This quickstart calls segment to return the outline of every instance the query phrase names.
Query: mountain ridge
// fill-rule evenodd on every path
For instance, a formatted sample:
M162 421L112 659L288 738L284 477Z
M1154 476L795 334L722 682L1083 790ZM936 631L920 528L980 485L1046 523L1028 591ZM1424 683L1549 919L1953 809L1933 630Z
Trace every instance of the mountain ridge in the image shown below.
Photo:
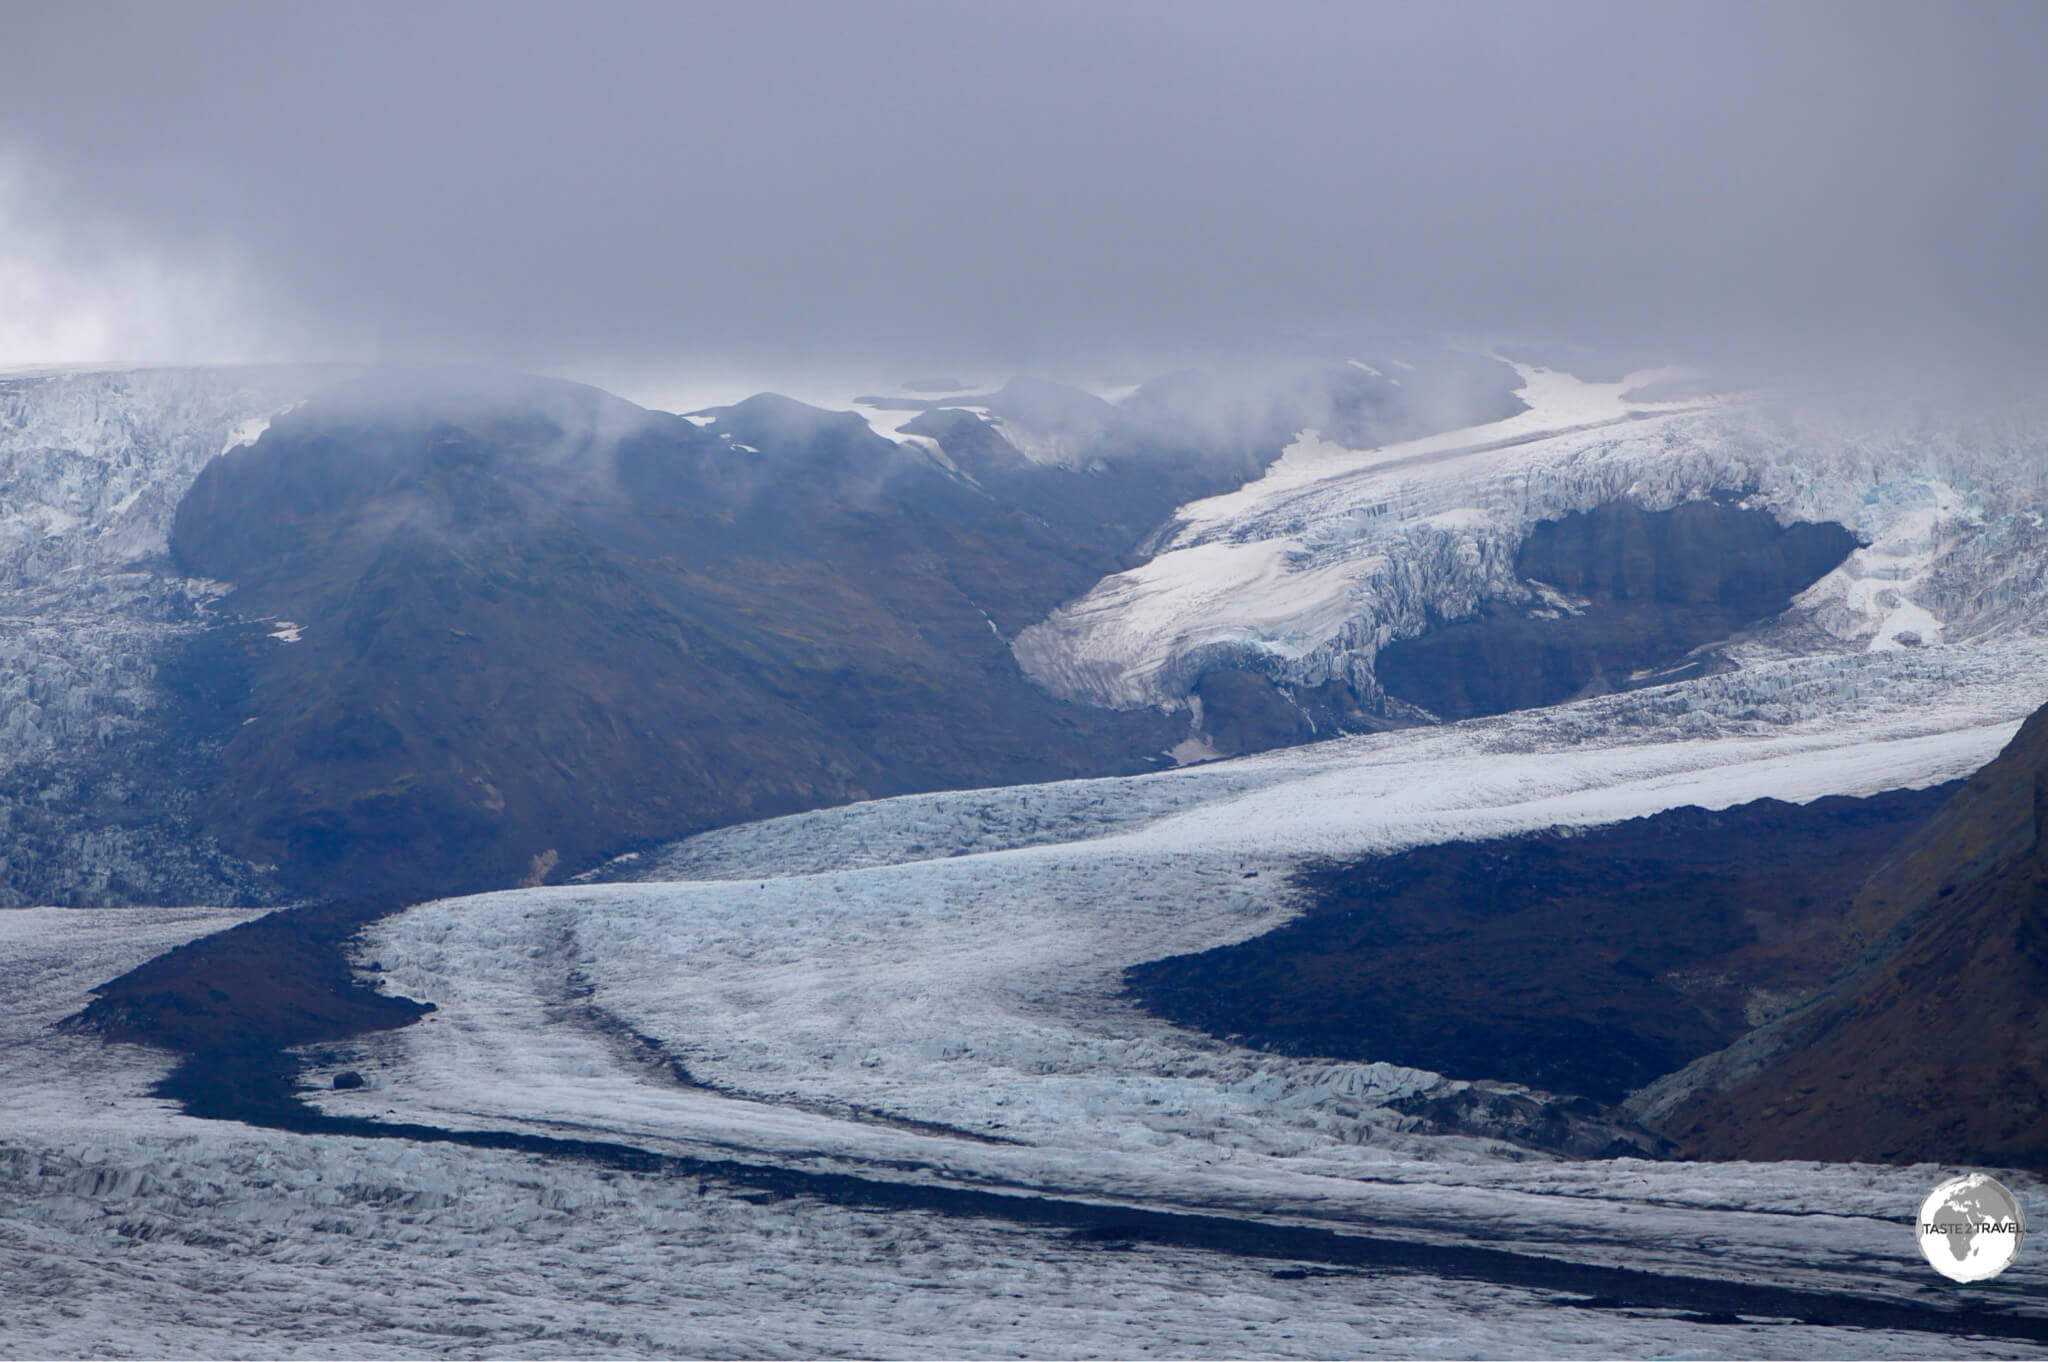
M242 616L293 620L298 640L263 650L228 744L208 823L228 843L311 891L328 875L364 877L381 889L443 892L564 875L629 846L725 822L937 784L984 784L1143 767L1171 741L1157 718L1093 716L1042 696L1021 680L1000 634L1106 570L1109 563L967 485L921 452L875 437L860 421L774 398L748 399L703 427L575 388L527 381L478 403L359 401L349 392L308 403L204 468L180 507L171 547L184 570L237 584L225 607Z
M1863 886L1849 912L1846 973L1811 1003L1725 1054L1709 1057L1638 1100L1639 1108L1660 1113L1659 1126L1695 1156L1713 1158L1828 1157L2048 1168L2048 1031L2038 1001L2048 989L2048 705L2033 714L1997 758L1975 775Z

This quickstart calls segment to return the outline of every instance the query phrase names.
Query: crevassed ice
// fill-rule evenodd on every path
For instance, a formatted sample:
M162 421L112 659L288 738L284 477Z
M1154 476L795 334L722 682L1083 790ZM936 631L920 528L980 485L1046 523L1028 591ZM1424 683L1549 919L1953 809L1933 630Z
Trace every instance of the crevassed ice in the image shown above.
M1373 695L1372 658L1391 640L1420 632L1429 618L1469 615L1482 600L1523 598L1513 556L1533 524L1624 497L1655 511L1714 493L1735 492L1784 521L1825 520L1843 523L1868 543L1796 602L1798 619L1820 627L1782 629L1764 645L1780 654L1908 646L2043 629L2048 612L2048 409L2013 408L1946 425L1848 427L1753 402L1627 404L1619 386L1580 383L1521 365L1532 410L1507 421L1378 450L1346 451L1307 432L1260 481L1181 510L1178 527L1151 561L1105 580L1017 637L1013 650L1027 673L1057 695L1117 708L1179 704L1193 678L1220 661L1253 662L1280 680L1309 685L1340 678Z

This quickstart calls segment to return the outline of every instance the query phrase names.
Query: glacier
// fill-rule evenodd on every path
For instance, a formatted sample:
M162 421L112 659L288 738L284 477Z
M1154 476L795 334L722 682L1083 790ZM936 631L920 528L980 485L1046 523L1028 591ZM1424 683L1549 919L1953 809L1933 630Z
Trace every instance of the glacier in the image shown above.
M1895 436L1791 440L1774 415L1740 403L1629 405L1624 385L1586 385L1531 372L1532 410L1514 430L1447 436L1362 456L1301 440L1260 484L1186 508L1159 554L1028 632L1016 649L1043 684L1097 704L1168 704L1209 648L1267 653L1293 678L1367 680L1374 648L1430 612L1530 589L1512 580L1513 547L1533 521L1625 496L1652 508L1729 489L1785 518L1842 519L1866 544L1782 618L1735 641L1736 671L1536 711L1332 741L1145 776L905 797L716 831L618 862L580 883L423 904L366 932L357 961L393 991L437 1004L431 1020L309 1058L306 1098L323 1109L471 1130L524 1130L703 1156L736 1151L783 1166L1353 1229L1392 1223L1426 1242L1501 1245L1573 1261L1896 1298L1926 1281L1905 1224L1936 1170L1845 1165L1594 1163L1537 1153L1477 1129L1444 1132L1404 1115L1404 1099L1470 1086L1454 1074L1279 1056L1180 1031L1135 1010L1119 986L1126 965L1247 939L1299 909L1289 872L1315 861L1771 797L1796 801L1949 781L1981 766L2048 695L2042 604L2040 435L2023 415L1901 446ZM325 1080L342 1065L370 1076L365 1090L334 1092ZM1730 1343L1690 1334L1675 1350L1710 1355Z
M2041 425L2023 410L1953 426L1847 432L1757 401L1638 402L1643 376L1605 386L1529 368L1521 418L1374 452L1339 449L1306 432L1260 482L1184 508L1149 563L1107 580L1016 640L1016 653L1042 685L1090 704L1179 706L1190 680L1223 655L1301 685L1340 676L1369 689L1373 652L1427 618L1518 595L1513 551L1530 523L1624 496L1652 509L1731 490L1784 519L1839 519L1867 542L1780 619L1734 642L1735 671L1523 713L1360 736L1134 777L905 796L724 829L619 859L581 882L423 903L373 925L353 950L360 975L438 1009L415 1026L305 1050L301 1098L329 1115L466 1132L612 1142L656 1155L1293 1227L1877 1301L1915 1300L1930 1281L1910 1228L1936 1167L1580 1160L1406 1115L1405 1099L1494 1086L1391 1064L1295 1059L1176 1029L1135 1009L1120 988L1127 965L1250 938L1300 910L1291 872L1316 861L1772 797L1794 801L1940 783L1980 767L2048 695ZM510 1149L255 1128L191 1118L146 1091L169 1067L163 1055L50 1029L113 974L250 913L211 907L0 913L0 1259L0 1355L470 1355L1331 1356L2044 1356L2037 1343L1620 1307L1429 1271L1359 1270L1055 1234L1002 1219L867 1207ZM290 374L156 371L0 380L10 471L0 545L12 630L0 712L21 729L16 776L142 723L157 650L203 608L208 584L179 580L162 557L170 510L199 464L299 396ZM2032 1254L1966 1303L2039 1313L2048 1267ZM2041 1179L2003 1172L2026 1204L2041 1205Z
M519 890L419 905L368 930L356 958L393 991L437 1004L431 1020L308 1055L306 1099L335 1114L628 1143L667 1154L765 1159L791 1168L1078 1197L1105 1204L1192 1209L1358 1230L1393 1222L1427 1242L1502 1245L1585 1262L1887 1295L1920 1285L1925 1272L1905 1224L1933 1171L1842 1165L1698 1165L1552 1158L1476 1133L1426 1131L1390 1103L1465 1086L1460 1080L1388 1064L1294 1060L1179 1031L1136 1011L1119 992L1125 964L1242 939L1282 921L1295 907L1285 871L1313 857L1370 854L1438 840L1604 822L1687 803L1720 806L1765 795L1796 799L1939 782L1972 770L2000 747L2043 688L1987 649L1971 686L1922 649L1922 675L1819 681L1789 663L1673 687L1687 699L1646 691L1464 724L1361 737L1148 776L917 796L721 830L615 866L637 879ZM342 1067L365 1074L365 1089L335 1092L328 1079Z
M227 447L256 438L271 415L303 397L326 371L289 367L0 372L0 835L0 904L177 898L226 900L257 892L256 876L175 818L190 799L189 783L152 765L189 758L177 741L137 748L163 713L159 668L169 649L201 628L201 617L225 588L178 573L168 559L168 534L178 502L204 464Z
M429 1022L310 1053L304 1097L333 1112L474 1130L625 1139L638 1148L1116 1206L1159 1208L1714 1278L1893 1300L1925 1284L1909 1221L1936 1168L1571 1161L1410 1129L1375 1104L1445 1079L1388 1065L1322 1065L1242 1052L1132 1016L1109 991L1115 961L1178 943L1227 939L1286 910L1276 869L1304 847L1437 836L1491 807L1510 825L1612 817L1609 803L1742 798L1768 766L1859 788L1964 770L2007 726L1946 731L1894 715L1861 750L1830 758L1825 724L1729 740L1719 755L1680 758L1668 742L1562 745L1528 717L1338 743L1153 777L907 799L726 830L669 851L701 877L524 890L423 905L383 924L358 951L361 967L442 1006ZM1052 1233L993 1218L874 1208L511 1150L262 1129L195 1119L144 1093L168 1062L153 1052L50 1030L101 978L249 913L206 909L41 910L0 915L0 1266L12 1288L0 1312L0 1355L279 1356L1130 1356L1150 1351L1183 1356L2045 1356L2048 1347L2007 1339L1849 1328L1765 1315L1713 1320L1674 1309L1616 1308L1556 1291L1398 1269L1361 1270ZM1119 806L1122 831L1044 841L1052 825L1098 805ZM645 1039L687 1063L701 1086L680 1084L647 1059ZM2048 1272L2024 1258L2003 1281L2038 1300ZM352 1092L327 1086L342 1065L369 1078ZM1417 763L1453 773L1437 788L1417 784ZM2015 1173L2007 1182L2038 1203L2041 1182Z
M1110 577L1018 636L1012 648L1027 674L1058 696L1114 708L1185 707L1192 683L1215 666L1251 667L1285 687L1344 681L1364 696L1385 700L1371 669L1378 650L1441 619L1469 617L1483 601L1531 601L1535 589L1514 574L1516 550L1535 523L1622 499L1654 511L1717 494L1735 494L1781 521L1832 520L1852 530L1865 545L1798 599L1789 614L1744 640L1736 659L1844 653L2041 631L2048 626L2048 581L2039 569L2048 543L2048 409L2029 403L1947 420L1924 411L1907 418L1855 417L1758 396L1678 401L1640 400L1659 375L1647 370L1607 385L1520 363L1528 411L1504 421L1371 450L1344 449L1307 430L1258 481L1182 508L1147 562Z
M15 763L69 746L105 741L129 727L147 698L151 645L191 613L191 602L207 590L167 570L168 532L177 503L206 460L260 432L260 416L287 403L304 378L266 371L166 369L0 376L0 615L9 626L0 638L0 762Z

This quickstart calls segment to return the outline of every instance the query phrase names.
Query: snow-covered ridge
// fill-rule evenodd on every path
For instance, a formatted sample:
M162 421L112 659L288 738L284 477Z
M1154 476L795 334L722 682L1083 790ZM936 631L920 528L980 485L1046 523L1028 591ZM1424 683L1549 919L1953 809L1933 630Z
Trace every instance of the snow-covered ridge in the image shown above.
M1178 706L1196 677L1216 664L1250 665L1284 683L1314 685L1338 678L1373 696L1372 658L1391 640L1420 632L1429 618L1468 616L1484 599L1525 600L1529 589L1514 576L1515 552L1533 524L1623 498L1653 511L1718 493L1737 493L1781 520L1839 521L1868 544L1799 601L1813 629L1782 632L1778 646L1798 653L1954 641L2048 624L2048 410L2013 410L1957 423L1854 427L1814 420L1760 401L1640 402L1626 395L1658 377L1642 372L1615 384L1587 384L1557 372L1520 366L1531 410L1509 420L1374 450L1343 450L1306 431L1264 477L1235 492L1185 506L1155 558L1109 579L1018 636L1013 648L1028 675L1060 696L1109 707Z

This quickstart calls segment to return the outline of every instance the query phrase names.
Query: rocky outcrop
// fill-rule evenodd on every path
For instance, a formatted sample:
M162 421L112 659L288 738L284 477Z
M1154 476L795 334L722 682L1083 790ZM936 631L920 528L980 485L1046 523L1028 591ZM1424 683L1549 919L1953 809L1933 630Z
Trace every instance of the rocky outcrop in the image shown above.
M1854 886L1941 803L1941 792L1901 791L1866 799L1830 798L1803 806L1767 799L1719 812L1688 807L1595 829L1570 829L1497 841L1449 843L1313 872L1301 881L1311 898L1301 918L1245 943L1136 966L1125 977L1137 999L1170 1020L1293 1054L1397 1063L1471 1080L1499 1080L1610 1103L1699 1056L1718 1049L1826 983L1840 947L1835 935Z
M1972 777L1927 824L1869 876L1850 908L1840 956L1847 971L1811 1003L1649 1090L1634 1105L1694 1155L1713 1158L1784 1158L1985 1164L2048 1169L2048 977L2048 707L2035 713L1996 760Z
M1688 502L1661 512L1618 501L1535 525L1516 553L1515 572L1531 587L1531 603L1485 602L1471 619L1441 622L1426 633L1388 645L1377 657L1377 673L1388 694L1446 719L1461 719L1683 679L1726 664L1689 654L1789 608L1794 597L1846 560L1858 543L1843 526L1824 523L1779 524L1771 515L1724 498Z

